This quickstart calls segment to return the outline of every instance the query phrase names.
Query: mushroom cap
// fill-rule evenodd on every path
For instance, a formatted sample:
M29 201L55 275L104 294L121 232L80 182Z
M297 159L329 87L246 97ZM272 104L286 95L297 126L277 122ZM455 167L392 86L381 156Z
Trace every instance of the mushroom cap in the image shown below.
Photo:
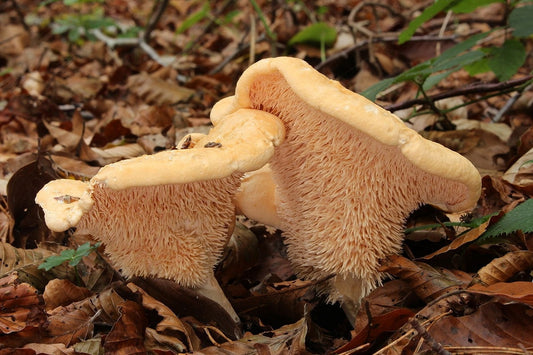
M242 75L237 84L235 95L221 100L213 107L210 118L214 124L227 115L239 109L246 108L264 109L259 102L259 95L268 95L268 92L258 92L258 86L276 86L268 79L263 80L269 84L262 85L258 84L263 76L275 76L287 83L287 89L292 90L295 95L310 108L342 121L352 128L361 132L388 146L398 147L403 155L416 167L430 174L461 183L467 187L467 193L459 199L424 201L446 211L462 211L471 208L478 200L481 190L481 182L479 173L467 159L437 143L427 140L405 125L401 119L362 96L347 89L338 82L330 79L318 72L303 60L289 57L275 57L261 60L248 68ZM265 110L277 116L276 107Z
M90 193L90 183L69 179L52 180L48 183L37 193L35 201L42 207L45 214L45 221L50 230L57 232L61 232L77 225L80 219L86 212L90 210L93 204Z
M247 217L260 222L277 228L281 228L281 221L277 211L276 200L276 187L269 164L259 169L251 172L245 173L241 180L241 184L236 194L235 199L238 209L237 213L246 215Z
M196 182L226 177L236 172L246 172L258 169L267 163L274 151L274 146L280 144L284 138L285 133L283 124L273 115L257 110L241 110L222 120L211 130L209 134L195 142L195 149L171 150L124 160L103 167L91 180L91 184L102 184L113 189L122 189L132 187Z
M249 67L243 74L237 84L235 96L221 100L212 110L211 119L215 123L236 111L245 108L259 109L274 114L284 123L286 132L285 141L277 147L270 164L276 188L276 210L280 227L285 234L289 257L302 277L320 280L336 274L331 283L337 289L329 290L332 300L350 299L356 303L380 281L379 260L400 251L403 239L401 232L405 217L422 203L431 204L448 211L461 211L474 206L481 192L481 180L478 171L466 158L438 144L425 139L404 125L400 119L365 98L342 87L338 82L328 79L303 61L295 58L280 57L262 60ZM244 181L241 189L246 191L248 181Z

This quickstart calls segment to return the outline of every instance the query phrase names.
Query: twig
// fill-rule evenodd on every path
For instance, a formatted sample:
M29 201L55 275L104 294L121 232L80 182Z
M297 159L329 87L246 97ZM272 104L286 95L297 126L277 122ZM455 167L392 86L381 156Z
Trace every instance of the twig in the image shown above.
M315 70L321 70L322 68L339 59L348 57L350 53L356 51L369 45L373 43L383 43L398 42L398 36L385 37L381 37L377 36L370 39L361 41L352 46L332 55L325 61L315 66ZM458 36L453 35L449 36L442 37L430 36L413 36L410 40L410 42L431 41L444 41L455 40Z
M94 29L89 31L92 34L111 48L113 48L116 46L139 46L143 50L155 61L159 64L163 66L167 66L171 64L176 58L173 56L169 58L163 57L157 54L157 52L149 45L145 42L143 38L113 38L106 35L98 29Z
M432 351L436 354L441 355L451 355L451 353L443 348L443 346L434 339L427 331L417 320L413 318L409 322L409 323L417 332L428 344L430 346Z
M495 91L499 91L516 87L527 83L533 79L533 75L529 75L521 78L498 83L489 83L475 84L467 86L466 87L453 90L428 96L431 100L436 101L451 97L472 94L488 93ZM390 111L395 111L421 104L426 104L427 100L424 98L418 98L387 106L384 108Z
M445 30L448 24L452 14L452 12L453 11L449 10L446 15L445 19L439 31L438 37L443 37L445 32ZM441 42L437 42L436 45L436 56L440 56L441 52Z
M490 353L497 354L516 354L520 355L529 354L530 352L526 349L515 348L503 347L477 346L444 346L444 348L455 353L468 353L472 354L477 353L492 354Z
M530 84L522 89L509 99L506 103L497 113L492 119L492 121L496 123L500 121L501 119L505 114L512 106L523 94L523 93L531 88L533 84Z
M19 18L20 21L25 30L30 33L30 28L26 23L24 18L24 14L20 8L18 4L17 0L11 0L12 5Z
M160 19L169 2L169 0L157 0L156 4L155 4L151 15L145 30L143 38L145 42L149 42L151 33L153 31Z

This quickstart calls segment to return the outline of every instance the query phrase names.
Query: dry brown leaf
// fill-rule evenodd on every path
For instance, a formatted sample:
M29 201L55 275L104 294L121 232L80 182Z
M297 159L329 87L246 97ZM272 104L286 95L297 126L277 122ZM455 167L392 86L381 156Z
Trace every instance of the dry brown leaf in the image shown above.
M65 306L73 302L80 301L90 296L93 293L86 288L77 286L68 280L52 279L47 285L43 294L46 310L52 310L59 306Z
M113 289L109 289L84 300L72 303L65 307L59 307L49 312L48 323L46 327L48 337L42 342L51 343L62 343L68 346L91 336L95 321L110 325L114 324L119 317L119 311L117 307L126 301Z
M23 26L19 25L7 25L2 27L2 31L0 31L0 54L7 56L15 56L21 54L26 46L29 44L30 38L29 34L25 30Z
M183 348L182 351L192 351L194 348L193 343L197 344L198 342L196 336L190 327L183 323L176 315L176 314L165 305L149 295L142 289L133 283L129 283L127 287L134 292L142 294L142 302L144 307L151 310L155 310L163 319L158 323L155 330L161 335L167 334L168 336L172 335L172 337L177 344L183 344ZM167 341L170 339L164 339Z
M504 282L500 282L487 286L476 284L468 288L468 291L475 293L500 297L516 302L524 303L530 306L533 306L533 283L522 281L508 283Z
M407 304L406 300L412 292L409 286L405 281L399 279L395 279L385 283L383 286L377 288L368 295L364 299L355 320L354 331L356 334L361 332L365 328L366 328L369 322L368 316L370 315L373 318L388 313L401 307L405 307Z
M166 81L143 72L139 74L130 76L127 83L127 87L138 96L144 99L147 103L161 105L169 105L188 100L194 93L194 91Z
M286 325L276 330L266 332L256 335L246 335L242 338L236 341L202 349L198 352L193 352L193 354L212 355L217 355L222 353L245 354L267 354L271 355L292 354L298 354L305 353L305 340L307 332L306 319L302 319L295 323Z
M463 234L459 237L455 239L449 244L434 252L419 259L427 260L431 259L436 256L441 255L450 251L456 250L462 246L475 240L485 232L490 222L489 220L478 227L474 228Z
M75 354L74 349L70 348L66 348L64 344L47 344L29 343L24 346L24 349L29 349L33 350L38 354L61 355L66 355Z
M420 298L426 302L433 300L446 293L454 291L461 288L466 285L471 281L471 277L464 273L457 270L453 272L446 269L436 269L424 263L411 261L399 255L390 255L379 271L394 275L407 282L414 293Z
M526 187L530 187L533 191L533 148L526 153L517 160L503 175L502 179L514 185L526 188Z
M488 264L478 271L477 279L486 285L491 285L498 282L505 282L519 272L527 272L533 268L533 252L529 251L515 251L508 253L502 257L494 259Z
M486 346L503 347L509 347L518 350L520 344L526 348L532 349L533 345L533 340L530 335L533 331L533 315L530 308L522 304L511 304L505 305L500 303L492 302L483 305L476 311L472 314L461 316L449 316L442 318L434 323L428 330L431 337L437 342L444 345L444 349L454 346L465 346L470 347L474 353L483 353L483 351L476 352L476 347ZM410 349L405 349L408 353Z
M15 270L19 270L31 265L36 266L40 264L49 256L54 255L54 253L47 250L38 248L36 249L28 249L16 248L7 243L0 243L0 276L6 275L6 274Z
M27 283L20 283L16 272L0 279L0 312L0 331L3 335L19 332L28 327L37 327L42 325L45 319L43 303L42 297L37 294L37 290Z
M494 134L481 129L475 129L466 131L432 131L427 133L421 132L421 134L427 138L443 145L451 149L460 153L467 158L478 168L490 170L503 170L506 164L501 159L497 161L497 156L501 156L509 152L509 147Z
M239 278L245 272L258 262L260 251L257 238L253 232L237 221L232 235L225 249L223 258L218 267L217 276L220 277L222 286L223 285L227 284L230 280Z
M117 306L120 316L113 326L112 330L108 334L105 339L104 346L106 353L119 354L142 354L147 352L144 346L144 339L145 329L147 325L147 321L142 306L135 302L131 301L126 301Z

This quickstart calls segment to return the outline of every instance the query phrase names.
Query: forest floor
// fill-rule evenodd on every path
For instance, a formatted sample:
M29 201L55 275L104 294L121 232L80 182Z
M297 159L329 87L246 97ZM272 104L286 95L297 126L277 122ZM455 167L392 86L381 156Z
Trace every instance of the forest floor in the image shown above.
M423 0L339 1L202 1L158 0L61 1L7 0L0 3L0 190L3 199L0 216L0 354L196 353L201 354L375 353L385 354L440 353L527 354L533 350L533 238L533 206L528 202L533 193L533 93L531 89L533 64L531 36L511 38L507 25L511 1L495 3L462 13L443 12L423 23L410 40L399 45L398 38L414 19L435 2ZM103 166L124 159L175 148L180 140L191 133L208 133L210 110L217 101L234 93L236 82L245 69L258 60L283 55L303 59L325 75L358 94L387 78L405 75L379 93L375 103L395 113L420 134L464 155L482 175L482 194L475 208L466 214L447 214L425 205L407 219L403 254L391 256L383 263L384 283L365 298L353 328L338 304L328 304L315 291L316 282L298 279L287 259L282 232L238 216L236 229L215 274L241 320L238 331L220 306L170 281L155 279L124 279L108 260L103 246L82 250L76 248L94 240L71 229L63 233L51 232L44 223L42 211L34 202L36 194L48 181L61 177L88 180ZM463 50L492 54L492 68L474 73L468 63L441 54L477 34L489 34ZM449 61L434 72L407 77L406 71L439 55ZM47 270L39 267L47 258L73 248L59 259L59 265ZM447 72L432 85L421 87L437 73Z

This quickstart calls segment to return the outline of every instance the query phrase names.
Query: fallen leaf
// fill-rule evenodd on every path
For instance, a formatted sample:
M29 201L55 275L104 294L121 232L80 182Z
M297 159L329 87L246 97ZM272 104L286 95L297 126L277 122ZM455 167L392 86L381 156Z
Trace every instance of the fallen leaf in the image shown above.
M526 304L533 307L533 283L522 281L510 282L512 283L499 282L486 286L480 284L476 284L468 288L468 291L485 295L501 297L505 299Z
M519 272L526 272L533 269L533 252L529 251L516 251L514 252L510 252L502 257L494 259L488 264L479 270L476 279L478 279L485 285L491 285L500 282L505 282Z
M104 346L106 353L123 354L138 354L145 353L144 342L144 335L147 322L142 306L135 302L131 301L125 301L118 306L119 318L114 324L112 329L105 338Z
M273 355L290 354L298 354L305 353L305 340L307 332L306 320L302 319L295 323L286 325L276 330L265 332L255 335L249 334L245 336L237 341L230 342L219 345L201 349L201 351L191 353L194 354L217 355L221 353L246 354L256 354L260 355L265 354Z
M133 92L140 97L141 97L148 103L152 104L165 105L174 104L189 99L194 93L194 91L156 77L151 76L145 72L135 75L129 77L126 86Z
M410 288L418 297L426 302L436 299L442 295L459 289L465 286L471 281L471 277L465 273L458 271L453 272L446 269L437 269L420 262L414 262L398 255L390 255L383 264L379 271L396 276L408 283Z
M436 251L432 253L421 258L420 259L424 260L428 260L440 255L447 253L447 252L456 250L464 245L474 241L484 233L490 223L490 220L477 227L470 230L466 232L452 241L452 242Z
M47 285L43 294L43 298L45 302L45 306L47 310L52 310L59 306L65 306L73 302L80 301L90 296L93 293L86 288L77 286L68 280L52 279Z
M182 345L180 346L182 352L191 351L198 348L199 341L191 328L186 325L177 317L175 313L162 303L149 295L142 289L133 283L129 283L127 287L134 292L142 294L142 302L144 307L151 310L155 310L163 319L156 325L155 332L156 330L158 335L166 336L165 341L169 342L171 339L175 346ZM151 336L157 341L156 333Z

